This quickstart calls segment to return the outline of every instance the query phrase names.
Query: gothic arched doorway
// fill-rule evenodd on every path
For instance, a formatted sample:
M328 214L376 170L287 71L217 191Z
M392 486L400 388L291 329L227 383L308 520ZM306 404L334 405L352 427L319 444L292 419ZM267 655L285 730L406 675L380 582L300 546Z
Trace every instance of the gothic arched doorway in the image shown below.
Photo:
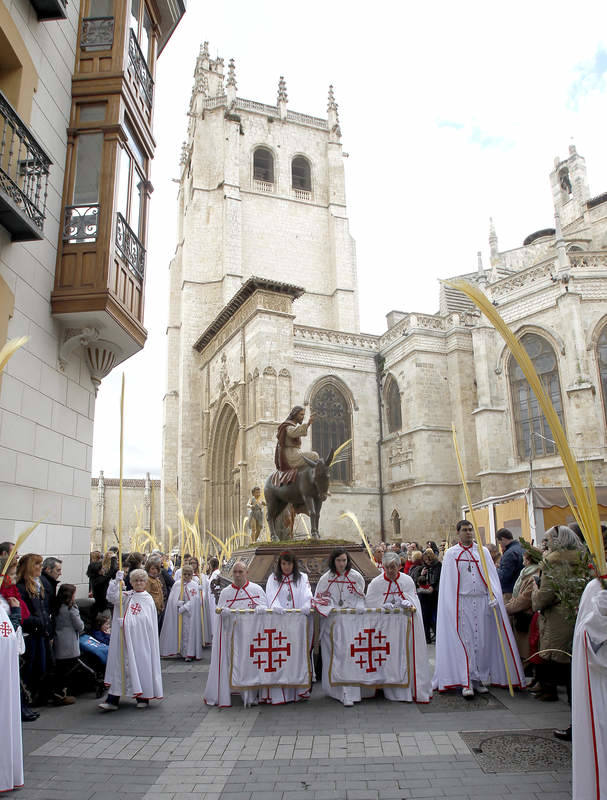
M232 407L226 403L220 413L215 430L211 456L211 472L209 528L214 535L225 541L236 530L240 527L240 474L238 452L239 426L237 417Z

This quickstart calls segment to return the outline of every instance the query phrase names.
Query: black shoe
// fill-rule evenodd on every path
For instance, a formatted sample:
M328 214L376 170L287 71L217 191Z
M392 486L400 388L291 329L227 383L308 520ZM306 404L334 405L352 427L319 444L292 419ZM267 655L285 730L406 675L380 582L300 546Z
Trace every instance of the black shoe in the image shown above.
M30 709L21 709L21 718L22 722L28 722L37 720L41 714Z
M558 739L565 741L572 742L572 726L570 725L567 729L559 730L554 730L553 735Z

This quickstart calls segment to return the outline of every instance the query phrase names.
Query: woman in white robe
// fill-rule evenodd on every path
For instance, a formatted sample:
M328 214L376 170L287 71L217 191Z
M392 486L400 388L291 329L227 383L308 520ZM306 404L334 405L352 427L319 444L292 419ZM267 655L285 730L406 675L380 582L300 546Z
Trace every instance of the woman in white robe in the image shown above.
M383 573L372 580L368 587L365 604L369 608L414 607L415 611L411 618L412 626L408 649L408 662L411 666L410 686L406 688L402 687L387 687L382 690L387 700L428 703L432 695L431 676L421 607L413 580L407 575L400 572L400 556L392 551L383 555Z
M210 613L208 601L208 587L206 575L202 586L194 579L192 566L187 565L183 567L182 580L176 581L171 590L167 603L162 630L160 636L160 655L165 658L179 654L187 661L202 659L203 647L211 642L210 623ZM179 641L179 622L181 618L181 641Z
M265 592L268 603L268 607L279 613L289 609L299 609L302 613L309 615L311 610L312 594L307 574L299 572L295 552L287 550L280 554L277 563L275 570L268 578ZM306 689L273 687L261 689L259 702L278 705L307 699L310 695L310 691ZM312 620L309 619L310 631Z
M607 797L607 593L597 578L587 585L581 599L573 640L572 679L572 731L573 753L573 800L599 800Z
M320 630L320 637L322 657L322 688L327 695L341 702L348 708L361 701L361 691L359 686L331 686L328 675L331 651L329 615L334 608L362 608L365 604L365 584L363 576L351 567L351 557L344 547L336 547L329 556L329 571L323 574L318 582L313 603L321 617Z
M107 601L113 605L112 629L104 682L108 690L108 698L98 706L106 711L118 709L120 695L136 698L138 709L147 707L149 699L162 699L163 695L156 606L152 597L145 589L148 577L144 569L136 569L130 573L132 590L122 592L122 617L120 613L120 582L125 574L119 570L115 579L110 581L107 593ZM124 679L123 683L122 654L124 658Z
M23 765L22 736L19 667L19 651L24 641L16 632L17 619L20 615L19 603L15 600L15 607L18 614L14 612L13 623L10 616L12 609L7 600L0 595L0 708L2 712L2 730L0 734L0 792L10 791L23 786L24 782Z

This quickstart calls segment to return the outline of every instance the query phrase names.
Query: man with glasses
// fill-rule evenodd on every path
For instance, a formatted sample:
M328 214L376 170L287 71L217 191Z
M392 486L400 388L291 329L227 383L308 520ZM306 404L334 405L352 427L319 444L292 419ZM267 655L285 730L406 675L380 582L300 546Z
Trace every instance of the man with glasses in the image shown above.
M436 667L432 686L440 691L461 687L463 697L472 698L475 692L482 694L488 691L486 684L507 686L508 681L498 633L499 623L512 685L522 689L525 685L524 673L504 603L499 578L488 550L484 548L486 568L493 596L491 600L472 524L467 520L460 520L455 527L460 541L445 552L441 574L436 635Z

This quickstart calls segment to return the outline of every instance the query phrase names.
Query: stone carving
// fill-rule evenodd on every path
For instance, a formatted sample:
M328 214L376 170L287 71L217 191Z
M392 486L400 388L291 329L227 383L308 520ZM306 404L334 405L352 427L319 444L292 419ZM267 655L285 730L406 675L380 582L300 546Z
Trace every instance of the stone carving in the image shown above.
M553 275L552 268L555 263L554 258L550 260L533 266L520 272L515 275L492 284L491 289L491 298L496 299L522 288L535 283L545 282L553 279Z
M378 348L379 337L371 335L345 333L307 326L299 326L297 325L293 327L294 337L297 340L309 341L317 343L324 343L367 350L375 352Z

